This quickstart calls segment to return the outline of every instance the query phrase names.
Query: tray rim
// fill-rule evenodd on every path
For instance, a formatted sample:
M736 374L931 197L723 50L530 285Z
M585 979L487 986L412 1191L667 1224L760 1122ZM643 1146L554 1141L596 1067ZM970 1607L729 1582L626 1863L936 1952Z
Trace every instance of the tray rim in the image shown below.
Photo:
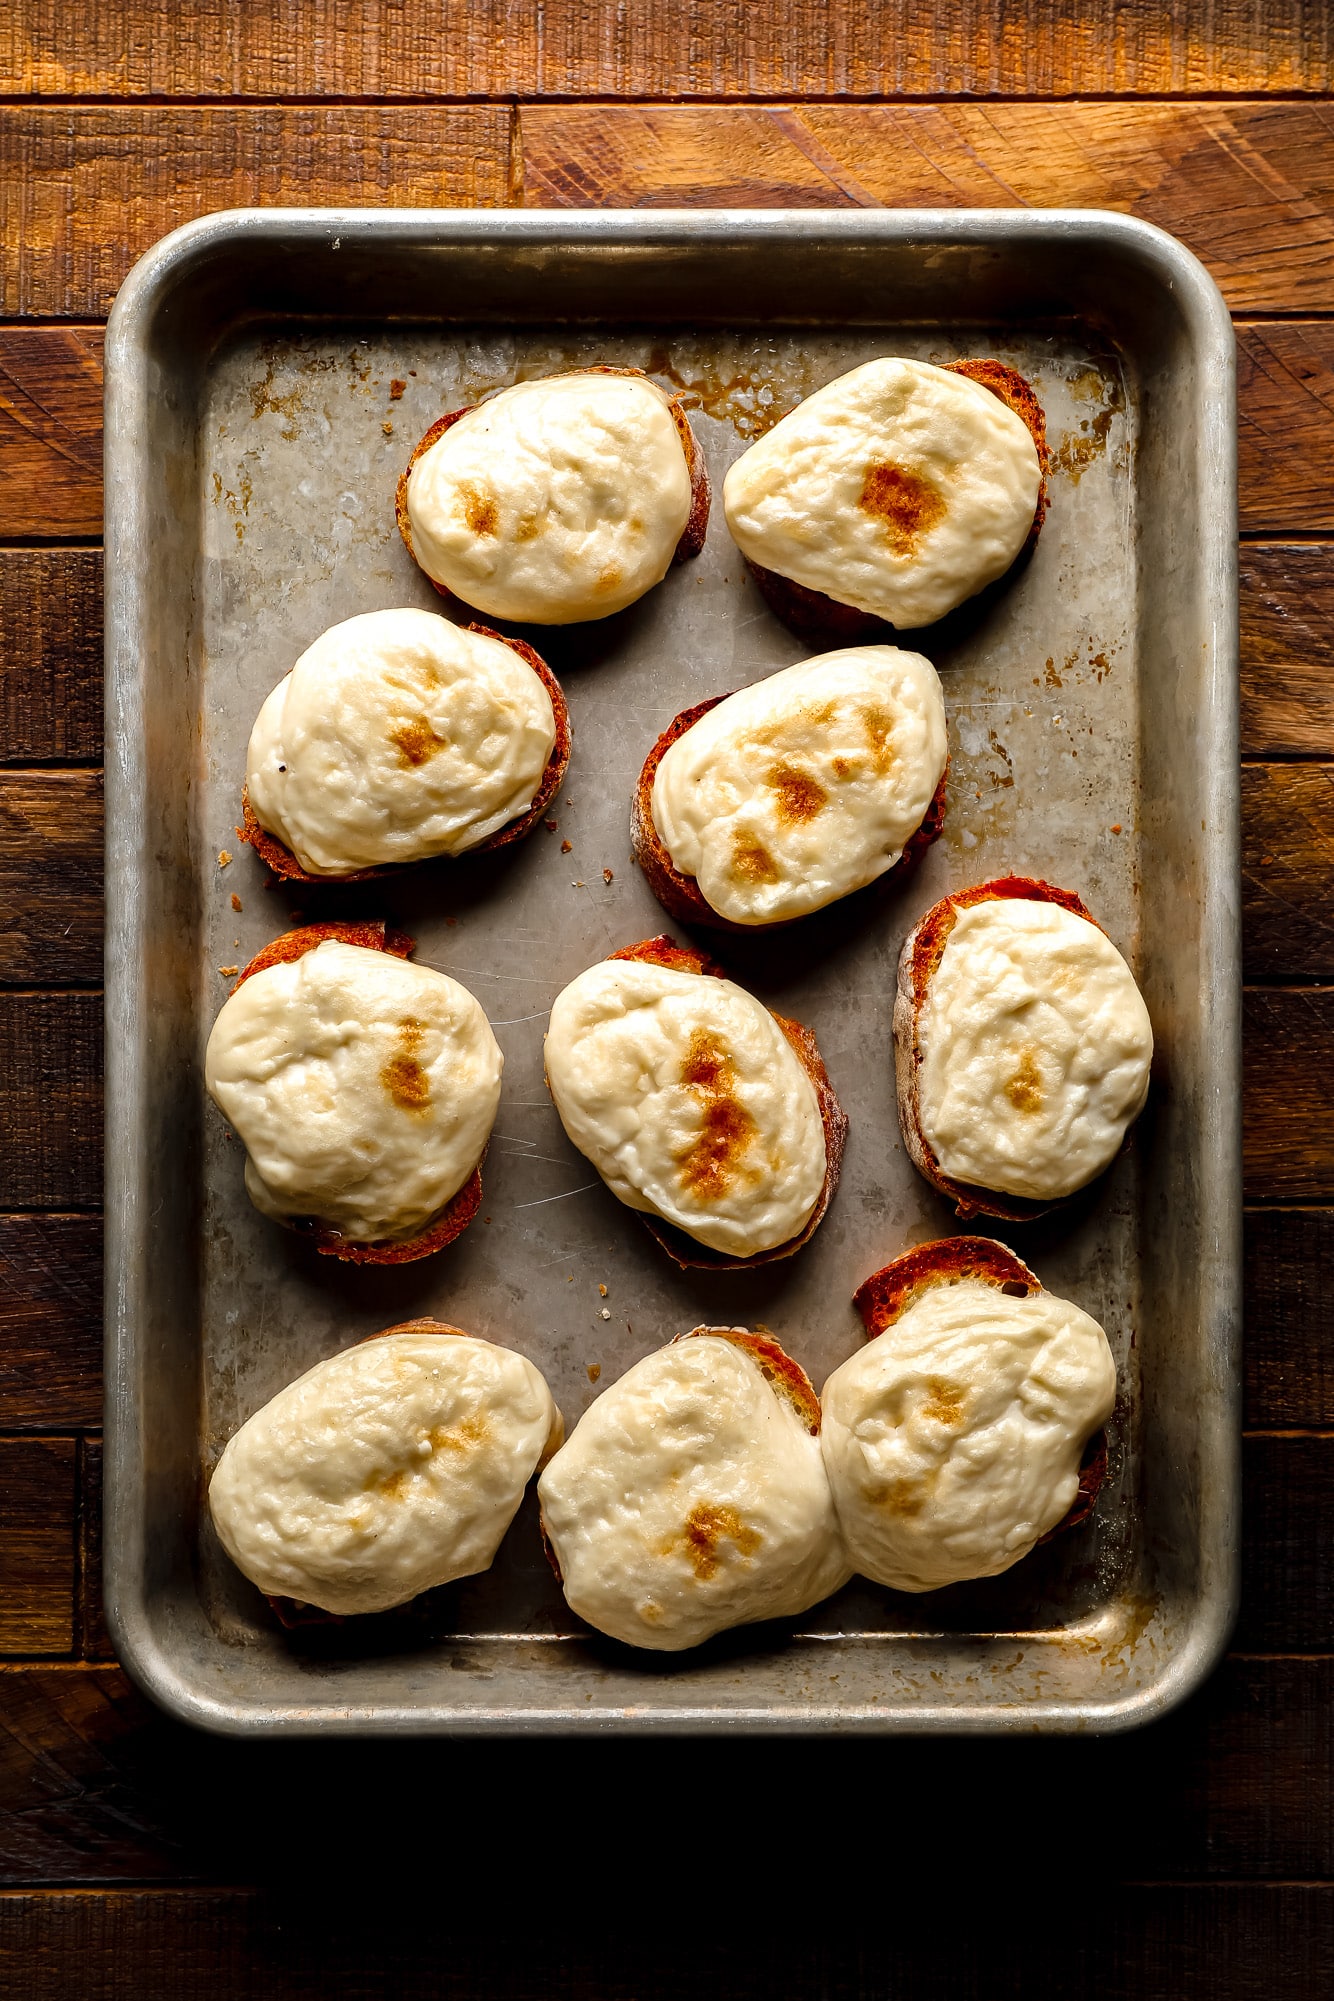
M804 209L503 210L291 208L227 209L182 225L148 250L123 282L109 319L105 354L106 988L105 1596L107 1621L119 1661L141 1689L178 1720L225 1735L402 1734L780 1734L1051 1734L1123 1730L1151 1722L1193 1694L1222 1658L1239 1606L1241 1189L1238 685L1235 344L1226 302L1203 265L1173 236L1141 220L1104 210ZM1211 476L1200 512L1200 570L1220 583L1206 644L1210 700L1201 717L1202 786L1209 824L1202 863L1201 978L1214 995L1200 1176L1209 1190L1214 1254L1201 1274L1202 1315L1212 1330L1210 1395L1199 1425L1200 1492L1213 1496L1201 1535L1201 1579L1185 1638L1149 1683L1105 1704L1066 1700L1015 1703L740 1707L641 1703L616 1711L557 1705L302 1705L219 1699L193 1684L173 1664L154 1627L135 1563L143 1544L133 1496L142 1443L131 1387L137 1351L133 1293L148 1226L135 1176L113 1172L119 1142L143 1138L136 1048L137 973L147 941L137 806L147 780L137 640L145 593L133 556L145 525L143 476L151 466L142 355L171 292L219 247L291 241L337 249L343 236L402 245L681 245L759 240L966 247L1031 242L1120 249L1174 294L1211 387L1197 444Z

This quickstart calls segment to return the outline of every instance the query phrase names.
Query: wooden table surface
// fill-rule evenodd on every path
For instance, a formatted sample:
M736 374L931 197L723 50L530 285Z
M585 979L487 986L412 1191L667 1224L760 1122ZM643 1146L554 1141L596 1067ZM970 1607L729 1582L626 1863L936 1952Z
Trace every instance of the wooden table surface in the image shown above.
M430 8L393 0L10 0L0 20L0 1455L0 1996L521 1995L664 1998L695 1989L746 1995L1305 1996L1334 1991L1334 221L1334 10L1320 0L693 0L438 0ZM484 1746L230 1745L194 1735L155 1714L115 1666L99 1611L101 341L115 289L138 254L178 221L237 203L436 205L1094 205L1126 210L1174 231L1208 263L1235 314L1240 366L1247 1233L1244 1602L1231 1654L1202 1693L1154 1729L1106 1741Z

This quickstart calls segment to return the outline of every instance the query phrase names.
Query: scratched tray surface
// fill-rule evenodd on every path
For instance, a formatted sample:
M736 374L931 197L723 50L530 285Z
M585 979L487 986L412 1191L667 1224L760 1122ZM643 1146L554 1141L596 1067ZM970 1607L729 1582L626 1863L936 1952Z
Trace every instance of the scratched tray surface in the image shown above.
M915 916L944 891L1012 868L1076 886L1133 963L1138 959L1133 400L1117 357L1071 335L902 329L700 336L546 331L244 339L213 370L203 432L203 811L211 854L230 847L232 864L207 868L204 990L220 1005L233 968L296 917L348 906L386 911L416 935L418 960L458 977L486 1008L505 1055L502 1102L484 1172L482 1219L444 1256L401 1270L356 1274L313 1254L255 1214L242 1190L240 1145L214 1116L206 1123L203 1312L205 1464L249 1414L311 1363L390 1321L428 1312L529 1354L544 1371L568 1424L631 1362L698 1322L767 1323L818 1383L860 1343L850 1297L858 1281L909 1244L949 1230L949 1216L908 1162L897 1137L889 1032L897 949ZM440 608L393 526L392 487L411 444L436 416L502 385L600 361L643 368L698 398L692 414L718 496L727 465L803 395L876 354L895 351L943 362L962 349L1009 360L1035 382L1057 448L1052 506L1032 568L966 632L921 640L943 674L953 757L945 835L908 889L831 915L800 940L723 942L714 949L769 1003L813 1026L853 1124L840 1189L829 1218L799 1257L751 1276L680 1275L566 1139L542 1081L542 1037L551 1000L587 964L669 924L627 855L628 801L645 752L677 710L786 666L807 651L764 608L715 508L705 551L629 612L587 629L536 632L571 699L574 756L553 823L501 858L423 871L351 897L268 891L262 866L232 836L249 729L266 693L321 630L353 613L406 604ZM1121 1372L1111 1482L1093 1525L990 1584L917 1599L855 1586L802 1622L816 1631L1116 1630L1136 1550L1136 1161L1133 1150L1079 1215L1040 1240L1041 1277L1105 1324ZM525 1509L491 1573L452 1590L432 1611L444 1631L552 1636L576 1632ZM268 1617L210 1541L201 1576L218 1634L239 1642L268 1630Z

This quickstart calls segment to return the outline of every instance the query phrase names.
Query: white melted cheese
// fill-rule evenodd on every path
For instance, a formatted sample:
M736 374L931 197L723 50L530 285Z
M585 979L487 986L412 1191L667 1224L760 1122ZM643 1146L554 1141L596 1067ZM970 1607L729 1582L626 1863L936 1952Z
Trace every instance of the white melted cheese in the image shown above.
M1041 472L1035 445L1026 425L999 398L973 380L920 361L884 357L864 364L810 396L742 455L725 476L724 506L728 527L744 554L765 568L905 629L930 624L1007 571L1028 538L1040 492Z
M537 1489L544 1523L572 1609L593 1627L633 1646L665 1651L685 1649L736 1625L803 1612L841 1586L849 1577L819 1446L788 1401L774 1392L751 1356L717 1333L686 1337L645 1358L596 1399L542 1475Z
M1083 1446L1113 1411L1116 1368L1102 1327L1080 1308L1046 1293L1016 1299L979 1280L936 1286L919 1297L898 1320L832 1374L823 1389L823 1450L846 1547L857 1571L882 1584L905 1591L923 1591L1006 1571L1062 1520L1075 1500Z
M538 1463L559 1442L562 1422L543 1377L531 1362L513 1351L474 1337L413 1331L373 1338L319 1363L248 1419L228 1443L211 1480L208 1504L221 1541L240 1570L266 1594L293 1598L343 1616L386 1610L436 1586L488 1569Z
M557 735L551 699L538 674L510 647L416 608L362 614L332 627L312 644L267 698L252 729L247 760L248 797L261 826L284 842L308 873L333 874L471 850L526 811L538 790Z
M960 910L918 1017L918 1107L921 1129L943 1172L956 1181L1032 1199L1059 1199L1086 1185L1109 1165L1147 1096L1154 1038L1146 1008L1123 957L1095 925L1055 904L1006 897Z
M470 604L496 617L554 624L602 618L629 606L666 575L691 511L691 484L684 448L663 392L644 378L579 373L517 384L474 407L419 457L408 480L407 505L415 557L430 576Z
M868 884L894 865L927 811L946 765L947 737L943 697L937 672L925 657L886 646L866 646L825 654L790 667L725 699L672 744L660 761L652 792L653 823L677 871L693 878L712 909L737 923L762 925L808 914Z
M815 1088L771 1013L733 982L642 962L609 960L589 968L562 991L552 1008L544 1051L549 1088L568 1136L626 1206L664 1218L715 1250L742 1258L784 1244L799 1234L817 1204L827 1170L825 1139Z
M415 1236L468 1180L482 1155L498 1107L503 1057L476 998L449 976L377 951L328 940L296 961L272 966L249 977L223 1005L210 1035L205 1058L206 1087L247 1148L246 1187L257 1208L278 1220L318 1217L355 1242Z

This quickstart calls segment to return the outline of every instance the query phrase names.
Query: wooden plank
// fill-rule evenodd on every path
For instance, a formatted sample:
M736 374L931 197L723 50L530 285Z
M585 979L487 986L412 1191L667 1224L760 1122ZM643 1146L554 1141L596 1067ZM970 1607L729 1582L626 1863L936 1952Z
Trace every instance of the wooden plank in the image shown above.
M1242 532L1330 531L1334 521L1334 323L1296 320L1288 322L1238 326L1239 468L1239 515Z
M74 1642L74 1595L76 1568L76 1441L71 1438L0 1438L0 1654L55 1655L70 1653Z
M1334 1063L1334 988L1314 987L1303 989L1248 988L1243 999L1245 1058L1243 1069L1244 1179L1248 1201L1321 1204L1334 1198L1334 1097L1328 1086Z
M102 869L103 826L101 774L95 771L0 771L0 985L95 983L101 979L103 914Z
M0 1429L100 1426L102 1402L101 1342L102 1222L96 1215L0 1215Z
M54 0L12 0L0 37L0 89L13 94L200 97L532 95L549 96L1030 95L1324 90L1334 81L1328 13L1318 0L1161 0L940 0L789 0L779 23L744 0L621 0L616 7L589 7L584 0L556 0L517 9L507 0L441 0L432 10L387 9L371 0L251 0L242 8L201 0L184 17L171 0L98 0L74 14Z
M537 105L522 109L525 200L534 205L619 207L664 206L1094 207L1131 213L1173 231L1206 262L1235 312L1318 311L1334 306L1334 217L1334 126L1326 106L1313 104L1115 103L749 107Z
M30 329L0 326L0 461L7 473L0 491L0 536L95 536L101 533L102 439L102 330L98 328Z
M0 1128L6 1139L0 1158L0 1210L94 1206L100 1201L102 1168L102 1007L100 995L89 992L42 994L0 992Z
M96 759L102 750L102 555L93 549L0 549L0 765Z
M1327 980L1334 976L1334 765L1324 763L1246 765L1242 772L1242 830L1243 934L1245 978L1256 981Z
M1254 756L1334 756L1334 549L1320 544L1247 545L1242 546L1240 566L1241 641L1241 735L1243 754Z
M114 1660L114 1650L105 1620L102 1585L103 1538L102 1533L102 1442L100 1437L80 1439L79 1485L78 1646L82 1658L105 1663Z
M1243 1450L1243 1563L1242 1610L1232 1645L1240 1652L1334 1652L1334 1436L1247 1437Z
M1245 1389L1244 1422L1250 1427L1301 1428L1334 1427L1334 1212L1319 1209L1277 1210L1250 1211L1245 1220Z
M167 231L197 215L234 206L355 203L376 206L498 205L510 199L510 113L506 107L417 105L409 107L183 107L91 106L74 110L31 107L9 110L0 124L0 238L15 248L0 269L0 314L90 317L106 313L123 278L138 256Z

